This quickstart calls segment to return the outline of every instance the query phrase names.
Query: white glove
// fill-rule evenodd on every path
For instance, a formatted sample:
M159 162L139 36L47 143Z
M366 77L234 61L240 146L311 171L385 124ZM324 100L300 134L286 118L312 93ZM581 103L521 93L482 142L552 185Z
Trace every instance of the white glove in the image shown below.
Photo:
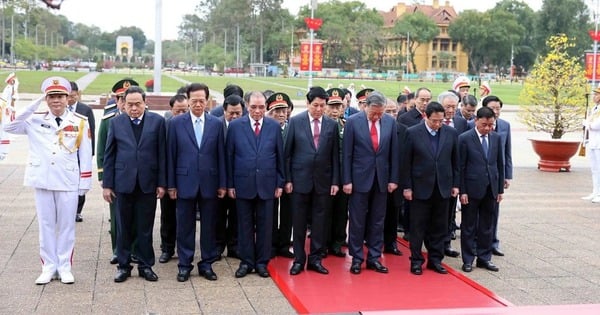
M78 194L79 196L83 196L90 190L84 189L79 189Z
M7 155L7 153L0 153L0 161L5 159Z

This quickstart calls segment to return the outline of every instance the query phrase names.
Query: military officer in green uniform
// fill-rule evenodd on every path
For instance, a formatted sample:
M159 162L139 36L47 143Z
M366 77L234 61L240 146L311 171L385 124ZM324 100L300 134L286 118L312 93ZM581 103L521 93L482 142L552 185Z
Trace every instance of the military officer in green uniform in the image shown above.
M98 179L100 183L102 183L103 177L103 170L104 154L110 119L120 114L121 110L124 105L124 100L123 96L126 90L131 86L140 86L137 82L129 78L118 81L112 88L112 92L114 93L116 102L105 106L104 113L99 129L97 139L97 148L96 153L97 161ZM115 264L117 263L116 248L116 233L115 206L114 202L109 204L110 214L110 228L112 252L110 263ZM134 254L132 254L132 262L136 263L137 261Z

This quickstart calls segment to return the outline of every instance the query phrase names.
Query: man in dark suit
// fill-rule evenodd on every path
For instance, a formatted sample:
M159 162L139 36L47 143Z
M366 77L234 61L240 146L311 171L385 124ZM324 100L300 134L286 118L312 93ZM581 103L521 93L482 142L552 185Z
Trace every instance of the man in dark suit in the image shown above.
M341 116L345 119L347 119L351 116L359 112L359 110L354 107L351 106L352 94L350 90L345 88L343 91L344 96L342 100L343 108L343 116Z
M431 92L428 88L422 87L415 92L415 107L403 114L398 116L397 121L407 127L410 127L420 123L425 117L425 109L427 105L431 100L432 96Z
M468 126L467 122L464 118L455 116L459 100L457 93L451 90L443 92L438 96L438 101L443 107L445 111L444 118L444 124L448 126L452 127L456 130L458 135L462 134L464 131L468 130ZM448 231L444 243L444 255L451 257L457 257L461 254L451 247L451 240L456 238L455 231L458 228L455 222L457 201L458 197L453 197L449 199L448 218Z
M143 90L136 86L131 86L126 90L124 95L126 115L118 115L110 121L104 157L103 197L108 203L116 202L117 250L118 270L114 282L124 282L131 274L131 247L132 241L137 235L137 246L136 251L139 261L138 267L139 275L149 281L157 281L158 277L151 269L155 262L155 257L152 242L152 236L157 200L165 194L166 180L166 142L165 121L160 115L146 111L145 94ZM135 226L136 236L131 234Z
M306 96L307 100L307 110L291 118L289 123L287 138L285 142L286 177L285 191L292 194L293 233L293 243L295 259L290 271L290 275L296 275L303 271L307 260L305 249L307 222L309 214L311 218L311 228L310 251L308 258L307 270L312 270L322 274L330 273L321 263L321 257L326 251L328 226L330 222L331 201L339 189L339 137L337 123L331 119L323 115L328 98L327 92L322 87L311 87Z
M223 198L226 192L226 183L224 141L224 133L221 123L217 117L205 114L206 105L209 99L209 89L207 85L200 83L192 83L188 87L186 92L190 109L189 114L177 116L170 121L168 134L167 169L168 192L171 199L176 199L177 213L177 250L179 259L177 281L182 282L187 281L193 268L192 264L196 243L196 208L199 208L201 215L200 240L201 260L198 264L198 273L209 281L217 280L217 276L210 265L217 259L219 255L216 244L216 232L215 228L218 208L218 198Z
M217 215L216 234L216 240L219 254L222 254L227 247L227 257L238 258L237 251L237 214L235 200L231 198L226 194L223 198L219 199L219 210ZM232 121L241 117L245 108L245 104L241 96L233 94L226 97L223 104L224 115L220 118L225 138L226 138L229 124Z
M476 109L478 104L477 100L474 95L468 95L460 99L460 110L457 110L455 116L458 117L464 118L467 122L471 122L474 120L475 114Z
M495 113L487 107L482 107L477 112L475 120L475 127L459 136L460 168L460 200L462 207L461 238L461 249L463 260L462 271L471 272L473 261L477 256L477 266L492 271L499 271L498 267L491 262L492 251L493 213L501 199L504 191L504 172L503 155L500 136L496 133L492 132L495 124Z
M488 107L494 111L496 118L495 132L500 135L502 148L504 153L503 159L504 167L504 189L508 189L513 176L512 152L510 123L507 121L500 118L503 103L497 96L489 95L482 100L482 104L484 107ZM498 256L504 256L503 252L500 248L497 234L499 214L499 205L498 203L493 215L493 245L492 254Z
M81 93L76 82L70 81L71 87L71 91L68 96L67 101L67 108L70 112L74 112L86 116L89 124L91 135L92 151L92 155L96 154L95 153L95 118L92 109L87 105L78 101L81 99ZM85 203L85 194L78 196L77 214L75 220L77 222L82 222L83 218L81 214L83 207Z
M176 200L171 198L170 194L165 194L160 200L161 215L160 219L161 253L159 260L160 263L166 263L170 261L175 251L177 223L176 225ZM185 94L177 94L170 98L169 104L172 109L164 114L167 133L167 138L168 140L169 124L172 118L179 115L187 113L189 109L187 97ZM166 113L171 113L167 117Z
M411 204L410 224L411 228L409 240L411 253L411 273L421 276L424 259L421 250L425 238L428 252L427 268L446 275L447 271L441 264L444 254L444 239L448 230L448 202L450 197L457 197L459 190L458 161L458 137L455 129L443 123L445 110L440 103L432 102L427 105L425 123L410 127L407 132L407 138L405 160L402 166L402 181L403 195Z
M350 272L355 275L361 273L361 265L364 260L363 243L368 249L366 269L371 269L381 273L387 273L388 269L379 262L383 247L383 232L387 193L391 193L397 188L399 179L399 154L396 123L392 117L384 114L384 107L387 99L379 92L371 92L366 98L366 106L365 110L349 118L345 126L343 144L343 189L345 193L350 194L349 205L349 235L348 246L352 261Z
M236 200L238 219L238 253L241 260L239 268L235 273L236 278L245 277L254 268L261 277L270 277L267 267L271 256L273 205L274 199L279 198L282 194L284 182L284 167L283 144L280 125L273 119L264 117L266 109L266 100L262 92L251 92L247 106L249 114L233 121L229 125L226 142L227 162L227 184L229 196Z

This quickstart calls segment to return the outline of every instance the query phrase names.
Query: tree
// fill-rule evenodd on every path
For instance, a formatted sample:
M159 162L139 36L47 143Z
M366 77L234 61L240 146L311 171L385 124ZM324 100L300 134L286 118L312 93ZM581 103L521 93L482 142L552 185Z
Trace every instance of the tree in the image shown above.
M558 34L549 38L546 45L549 51L540 62L534 66L525 82L520 96L523 106L521 120L528 126L535 130L550 133L553 139L559 139L566 133L581 129L581 123L585 109L585 98L587 87L587 81L584 70L576 57L569 54L568 50L576 44L564 34Z
M579 56L583 55L583 51L589 47L592 43L590 38L587 34L589 29L593 29L590 23L591 19L586 4L581 0L544 0L537 21L536 29L537 29L537 37L538 49L544 53L548 51L548 47L543 45L550 36L561 33L574 40L575 45L569 48L569 54L573 56Z
M536 27L524 27L521 36L521 40L517 43L513 43L514 47L514 65L522 65L525 69L529 69L533 64L537 55L535 37ZM501 10L510 13L515 16L516 20L520 25L535 26L537 22L537 15L526 3L518 0L502 0L496 4L492 11Z
M416 49L422 44L431 42L439 33L439 29L435 22L428 17L423 13L417 10L416 12L405 14L395 23L393 31L396 35L401 37L410 36L409 51L412 61L414 58ZM413 68L413 73L417 72L416 64L412 62Z

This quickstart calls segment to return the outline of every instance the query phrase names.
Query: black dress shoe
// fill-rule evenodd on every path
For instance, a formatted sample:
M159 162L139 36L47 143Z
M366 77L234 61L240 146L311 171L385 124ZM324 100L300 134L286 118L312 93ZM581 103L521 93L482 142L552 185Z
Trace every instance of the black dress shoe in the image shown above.
M487 269L487 270L496 272L500 270L499 269L495 264L490 261L477 260L476 265L478 268L482 268Z
M177 281L180 282L184 282L188 280L190 276L191 270L192 269L179 268L179 270L177 276Z
M261 266L256 268L256 271L259 276L263 278L267 278L271 276L266 268L266 267Z
M199 269L199 275L203 277L208 280L212 281L216 281L218 277L217 277L216 273L211 268L207 269Z
M330 249L329 252L331 254L334 256L339 257L344 257L347 255L339 248L333 248L335 249Z
M277 256L279 256L287 258L293 258L295 257L293 253L288 249L286 248L282 248L284 249L279 249L277 252Z
M293 264L290 270L290 275L296 275L300 274L303 270L304 269L302 264L298 263L293 263Z
M159 258L159 263L166 263L170 261L173 255L172 253L164 252L162 252Z
M75 221L78 222L82 222L83 220L83 218L81 214L76 214L76 216Z
M315 271L321 274L329 274L329 271L320 263L322 262L317 262L315 263L309 263L307 266L307 270L310 270Z
M472 264L469 264L465 263L463 264L461 269L465 272L471 272L472 270Z
M378 261L375 261L371 262L367 262L366 267L368 269L373 270L380 273L388 273L388 268L384 266Z
M444 250L444 252L445 256L452 257L459 257L460 255L460 253L452 248L450 247L449 247Z
M504 256L505 254L498 248L493 248L492 250L492 254L496 256Z
M427 263L427 264L426 268L434 271L440 274L446 274L449 272L439 263Z
M354 262L351 264L350 271L353 274L360 274L361 272L361 264L357 262Z
M386 253L398 256L402 256L404 254L397 248L395 247L392 247L384 249L384 253Z
M114 278L114 282L119 282L117 283L123 282L129 277L131 276L131 269L123 268L119 268L118 267L117 272Z
M158 280L158 276L156 274L150 267L148 267L144 268L138 269L139 275L141 277L148 281L156 281Z
M246 276L252 270L246 265L240 265L240 267L236 270L235 275L236 278L241 278Z
M423 271L422 270L422 266L419 264L411 264L410 271L412 274L417 275L422 275Z
M140 262L139 258L135 255L132 254L130 257L132 263L137 264L141 263Z
M111 259L110 260L110 264L114 264L113 265L118 263L118 259L116 255L112 255Z

